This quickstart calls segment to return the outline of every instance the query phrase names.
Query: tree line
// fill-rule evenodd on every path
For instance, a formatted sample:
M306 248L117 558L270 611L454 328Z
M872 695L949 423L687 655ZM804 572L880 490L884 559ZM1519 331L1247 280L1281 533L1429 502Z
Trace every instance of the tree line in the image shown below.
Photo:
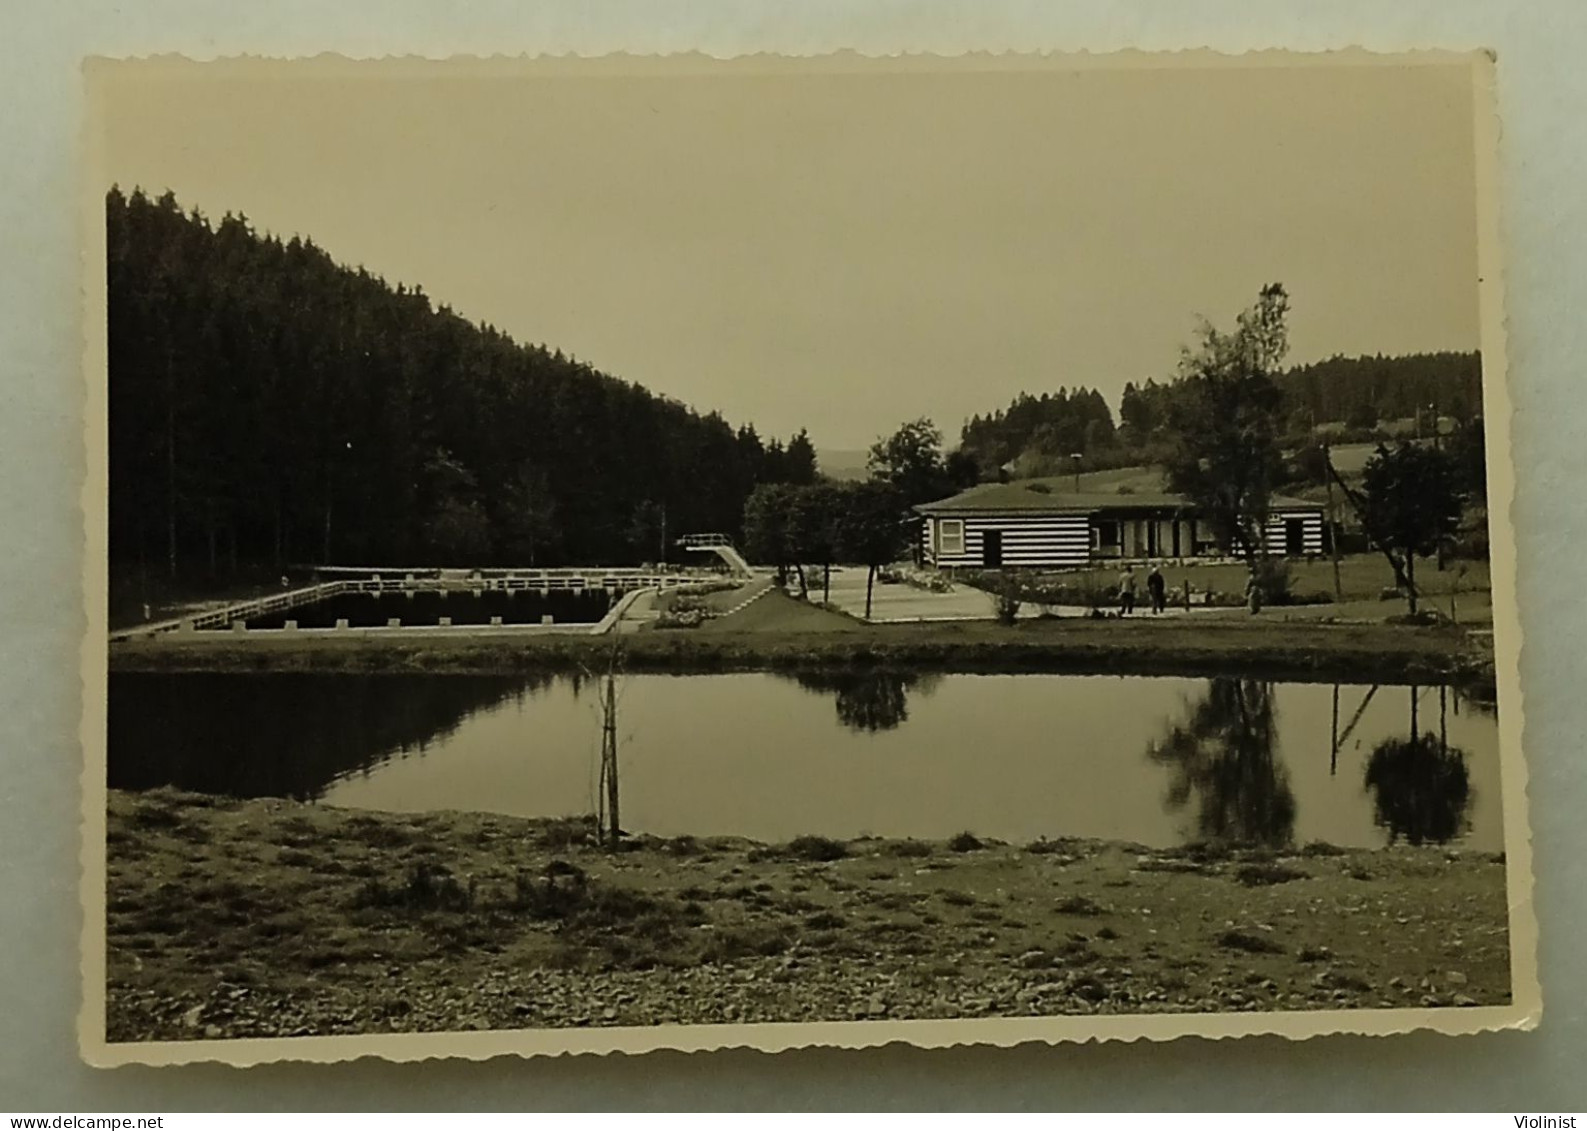
M1125 383L1116 419L1100 392L1084 387L1036 396L1023 392L1004 409L971 418L962 428L959 449L989 479L1009 464L1020 477L1057 474L1073 470L1076 454L1087 471L1162 462L1171 447L1171 419L1183 390L1183 375ZM1477 353L1444 352L1394 357L1339 357L1270 373L1278 399L1275 409L1280 436L1290 448L1306 445L1321 425L1336 439L1378 439L1391 422L1410 421L1412 430L1432 434L1435 419L1443 419L1445 431L1469 426L1481 416L1481 363Z
M803 431L782 442L655 394L545 346L520 344L492 325L471 322L415 289L339 264L309 239L258 234L241 214L212 222L166 193L157 199L112 188L107 195L110 552L112 576L186 582L281 569L292 563L523 565L656 560L679 533L711 531L739 536L745 501L759 483L814 483L818 474L813 444Z

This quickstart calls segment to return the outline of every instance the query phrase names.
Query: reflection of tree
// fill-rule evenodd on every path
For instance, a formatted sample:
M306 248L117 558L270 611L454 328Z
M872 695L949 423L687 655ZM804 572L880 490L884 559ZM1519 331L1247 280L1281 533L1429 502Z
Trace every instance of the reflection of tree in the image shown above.
M1210 682L1205 698L1191 706L1184 721L1171 727L1164 738L1148 747L1148 757L1175 770L1167 801L1175 809L1186 807L1194 794L1197 802L1197 831L1205 840L1280 846L1291 842L1297 806L1285 769L1275 756L1276 727L1272 684L1220 677Z
M935 690L940 678L934 673L906 672L878 669L857 671L798 672L793 677L805 690L820 694L835 693L838 719L843 725L856 732L873 733L896 728L908 719L907 698L910 690L928 695Z
M1411 844L1446 843L1465 832L1471 795L1465 752L1447 745L1442 709L1438 734L1418 734L1416 715L1417 688L1412 688L1411 735L1407 738L1392 738L1379 743L1371 752L1365 773L1365 787L1373 793L1376 824L1389 830L1391 843L1402 838ZM1447 710L1445 691L1440 688L1440 707Z
M115 673L109 684L108 767L111 788L140 789L163 785L242 797L277 796L317 799L335 778L371 768L399 753L421 751L451 735L462 721L505 700L549 684L550 676L440 676L429 674L280 673Z

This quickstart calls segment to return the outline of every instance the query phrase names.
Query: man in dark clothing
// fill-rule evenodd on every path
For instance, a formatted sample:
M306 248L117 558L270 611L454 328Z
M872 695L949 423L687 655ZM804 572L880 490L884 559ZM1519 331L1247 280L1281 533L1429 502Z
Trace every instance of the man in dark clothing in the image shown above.
M1166 583L1158 567L1154 565L1150 571L1147 580L1147 585L1153 613L1158 615L1166 610Z

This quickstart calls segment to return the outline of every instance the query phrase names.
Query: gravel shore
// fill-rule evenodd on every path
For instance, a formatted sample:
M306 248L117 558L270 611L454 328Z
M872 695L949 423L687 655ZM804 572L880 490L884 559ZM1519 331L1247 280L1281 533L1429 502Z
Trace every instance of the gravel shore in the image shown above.
M107 1039L124 1041L607 1025L1497 1005L1511 998L1503 858L1424 846L1349 851L1318 844L1276 852L1201 846L1165 852L1112 842L1054 839L1016 847L962 835L949 842L801 839L779 846L722 838L631 838L614 854L592 845L585 820L537 821L474 813L386 814L277 801L237 801L167 791L110 794L108 833Z

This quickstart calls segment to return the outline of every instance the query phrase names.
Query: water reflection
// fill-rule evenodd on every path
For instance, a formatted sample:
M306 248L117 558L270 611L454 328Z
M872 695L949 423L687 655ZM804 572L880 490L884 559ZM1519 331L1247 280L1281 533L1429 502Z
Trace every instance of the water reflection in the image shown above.
M796 673L791 677L805 690L819 694L835 694L837 718L848 729L861 733L875 733L895 729L908 720L908 693L912 691L928 697L940 683L940 676L934 673L868 669L857 671L809 671Z
M1095 836L1161 847L1212 838L1279 845L1317 840L1370 848L1396 838L1448 836L1481 852L1503 848L1496 723L1450 694L1440 713L1436 689L1423 689L1413 734L1439 735L1438 751L1469 751L1465 806L1459 801L1457 755L1434 761L1427 750L1381 754L1365 785L1374 749L1408 734L1406 689L1209 679L1031 675L942 675L940 679L894 668L794 677L763 672L683 676L635 674L621 680L622 827L666 835L738 835L782 841L804 833L942 838L964 829L1018 843L1044 836ZM354 807L416 812L450 809L551 817L597 813L604 795L598 766L610 740L602 704L604 674L547 676L113 673L110 678L109 781L116 788L178 787L234 796L288 796Z
M248 798L272 796L311 800L320 797L332 780L368 770L396 755L423 751L450 738L468 717L511 698L520 698L552 682L550 676L446 676L442 675L274 673L242 677L220 673L193 673L176 677L151 673L119 673L109 681L108 717L109 787L139 790L163 786Z
M1447 716L1450 699L1445 689L1439 688L1440 713L1438 734L1418 732L1419 688L1410 688L1410 735L1379 741L1369 756L1364 777L1365 787L1373 795L1375 823L1389 831L1391 844L1402 839L1413 845L1446 843L1464 834L1469 827L1468 813L1472 798L1466 752L1447 743Z
M1148 746L1148 758L1171 769L1173 774L1167 797L1169 807L1184 810L1194 799L1197 835L1204 840L1281 847L1292 842L1297 809L1287 770L1275 755L1276 731L1273 684L1233 678L1211 679L1203 698L1189 705L1182 721L1171 725L1164 737Z

